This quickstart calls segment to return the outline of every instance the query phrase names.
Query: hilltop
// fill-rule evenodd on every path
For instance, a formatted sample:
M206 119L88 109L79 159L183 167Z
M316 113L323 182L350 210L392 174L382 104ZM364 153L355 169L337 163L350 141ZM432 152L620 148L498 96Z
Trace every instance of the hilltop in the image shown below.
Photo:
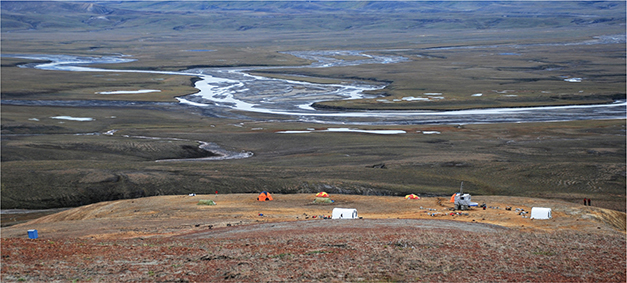
M446 1L348 1L200 2L186 1L50 2L2 1L2 208L30 209L75 207L28 222L2 228L1 282L95 281L99 282L194 281L198 282L303 281L345 282L368 281L427 282L525 281L625 282L625 138L625 119L553 122L526 122L504 116L503 123L483 124L465 118L450 124L433 119L369 124L338 118L336 125L309 119L180 104L177 99L197 93L195 77L167 74L127 72L132 70L177 71L205 68L212 72L251 66L263 67L253 74L304 82L341 83L360 81L386 86L374 98L317 102L315 106L341 110L446 110L602 104L625 99L625 2L555 1L538 2ZM94 57L117 55L132 58L133 62L93 66L121 70L103 73L52 71L29 68L40 60L4 57L9 54L43 54ZM395 64L367 64L341 67L273 69L278 66L302 66L312 63L287 51L368 50L368 56L400 56L408 60ZM455 214L447 198L461 183L476 201L489 207ZM213 156L201 146L209 144L222 151L252 153L251 158L207 161L185 160ZM355 207L363 219L344 221L324 219L336 207ZM537 206L553 208L553 220L531 220L516 212ZM312 204L313 193L323 190L333 194L334 204ZM259 203L251 192L275 192L275 201ZM336 53L334 59L360 62L365 56ZM402 197L413 192L425 197L419 201L408 201ZM39 239L26 239L28 229L38 229ZM397 135L368 134L378 130L405 132ZM203 199L215 200L216 206L197 205ZM582 198L593 198L593 207L582 206ZM82 117L89 121L61 120L57 117ZM355 131L329 131L341 125ZM161 92L133 93L139 90L157 90ZM424 100L432 94L440 94L440 98ZM127 90L126 94L101 94Z
M360 281L575 281L619 282L625 280L625 213L559 201L517 197L473 197L473 201L485 202L490 208L469 210L466 215L451 216L447 198L424 198L420 200L406 200L402 197L333 195L334 204L312 204L313 194L274 195L274 201L258 202L254 193L227 195L163 196L98 203L68 210L23 224L2 228L2 282L17 281L94 280L106 282L147 281L329 281L333 282ZM517 214L515 208L529 210L531 206L547 206L553 208L553 220L530 220ZM357 207L361 220L332 220L319 218L330 214L333 207ZM26 229L38 229L40 238L36 240L26 240ZM197 205L200 199L215 199L216 206ZM505 206L513 206L513 211L505 210Z
M321 217L330 216L333 207L347 207L356 208L363 219L421 219L450 220L491 224L514 229L550 231L565 229L589 232L625 231L625 213L597 207L590 207L558 200L550 200L534 198L494 196L474 196L473 201L486 204L489 208L485 210L476 208L467 212L468 216L451 216L449 208L454 207L447 197L430 197L417 200L406 200L400 196L333 195L334 204L313 204L313 194L283 194L275 195L275 200L270 202L258 202L255 194L187 195L151 197L104 202L74 208L2 230L2 237L25 237L24 230L37 229L44 238L90 238L107 239L149 237L169 237L206 230L210 226L214 228L263 223L307 220L316 221L326 221ZM552 207L554 219L546 221L533 221L517 214L516 207L529 212L533 206ZM210 199L216 202L216 206L197 205L200 199ZM507 207L513 207L511 211L504 210Z

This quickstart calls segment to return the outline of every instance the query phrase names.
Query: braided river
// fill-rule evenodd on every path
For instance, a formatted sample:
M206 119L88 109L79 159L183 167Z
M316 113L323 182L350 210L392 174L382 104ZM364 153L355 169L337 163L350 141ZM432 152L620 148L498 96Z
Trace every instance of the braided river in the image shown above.
M453 111L431 111L427 110L397 111L376 111L320 110L310 106L316 102L330 100L375 98L392 103L383 97L367 94L367 91L383 89L386 85L355 81L332 84L314 83L294 80L271 78L249 74L255 70L290 68L324 68L361 65L392 64L410 60L402 56L372 55L365 51L297 51L285 53L314 62L307 66L230 68L224 67L191 69L177 72L167 71L104 69L88 66L95 64L114 64L135 61L127 56L107 56L97 57L62 55L39 55L5 54L1 56L45 61L45 63L29 63L19 67L55 71L81 72L150 73L154 74L192 76L199 78L194 87L198 89L197 93L177 97L179 103L112 101L88 100L81 101L49 100L28 101L24 100L2 100L3 105L28 105L86 107L91 106L108 107L175 105L185 109L202 109L201 113L243 113L238 115L222 115L222 117L241 117L247 113L262 113L282 116L282 120L336 124L396 125L407 124L470 124L544 122L586 120L626 119L627 103L624 99L608 104L505 108L476 109ZM445 99L446 94L436 93L426 93L420 96L405 97L401 100L416 100ZM341 60L345 56L352 56L359 60ZM140 93L151 92L160 90L136 90ZM258 117L267 115L255 115L255 119L265 119ZM469 96L482 96L469 93ZM277 121L276 117L267 120Z

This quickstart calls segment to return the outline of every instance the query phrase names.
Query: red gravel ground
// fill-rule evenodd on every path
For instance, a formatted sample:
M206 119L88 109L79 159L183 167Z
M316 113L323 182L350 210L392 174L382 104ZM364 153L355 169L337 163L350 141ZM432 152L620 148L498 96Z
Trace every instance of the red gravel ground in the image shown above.
M387 227L372 227L371 220L351 220L362 222L352 227L342 228L341 224L265 233L256 230L238 233L222 233L242 227L219 228L186 237L114 240L105 241L82 239L52 240L2 239L2 281L65 282L71 281L110 282L206 282L229 281L237 282L312 281L339 282L376 281L429 282L433 281L460 282L482 281L499 282L625 282L625 237L621 235L604 235L568 232L524 232L507 229L487 229L475 232L458 229L437 229L417 227L409 223Z
M52 234L53 226L48 226L39 239L28 239L24 236L6 237L3 233L26 229L28 225L3 228L1 282L297 282L358 282L362 281L425 282L518 282L522 281L543 282L626 282L626 254L625 233L602 226L592 229L558 229L548 232L546 225L562 225L557 222L527 223L531 225L544 225L542 229L523 229L472 221L470 216L466 221L455 221L442 218L382 219L371 218L352 220L314 220L286 221L280 218L269 222L249 222L240 225L206 226L183 229L173 234L170 228L163 234L146 233L124 238L109 237L95 237L93 231L75 231L72 236L47 237L45 233ZM76 215L76 211L38 221L52 225L57 221L66 225L69 215ZM88 220L72 220L77 230L84 230L81 225ZM281 203L260 205L280 207ZM100 205L81 209L92 211ZM354 206L362 205L356 197ZM425 200L421 205L431 204ZM576 223L583 222L578 217ZM104 206L111 208L112 203Z

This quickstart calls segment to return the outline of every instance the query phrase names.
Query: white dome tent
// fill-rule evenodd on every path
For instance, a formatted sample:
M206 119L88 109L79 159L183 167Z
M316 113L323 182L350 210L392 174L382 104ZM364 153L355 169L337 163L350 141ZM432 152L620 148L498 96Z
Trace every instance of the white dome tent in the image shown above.
M532 207L531 212L530 219L551 219L552 217L551 212L551 208L537 207Z
M334 208L332 212L332 219L356 219L358 218L357 211L356 209L348 208Z

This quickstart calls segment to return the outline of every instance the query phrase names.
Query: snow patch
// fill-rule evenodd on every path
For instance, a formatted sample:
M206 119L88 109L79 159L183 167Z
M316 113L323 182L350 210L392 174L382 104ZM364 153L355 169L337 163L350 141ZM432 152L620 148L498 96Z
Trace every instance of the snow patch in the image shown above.
M437 131L416 131L420 133L421 132L426 135L435 134L441 134L441 132Z
M189 100L177 97L176 99L182 104L190 105L192 106L205 107L210 106L209 104L205 104L201 103L193 102Z
M582 78L567 78L569 79L564 79L564 81L569 82L576 83L580 83L582 80Z
M429 101L429 98L419 97L403 97L402 100L407 101Z
M113 135L114 133L118 131L119 130L112 129L114 130L110 130L102 134L107 135Z
M287 131L279 131L275 133L284 134L295 134L306 133L310 133L314 131L306 130L289 130Z
M80 121L91 121L95 120L95 119L87 117L81 117L63 116L55 116L49 118L63 120Z
M129 91L125 90L114 91L96 92L96 94L137 94L144 93L161 92L161 90L142 89L142 90Z
M308 128L307 130L303 130L279 131L275 133L288 134L298 134L302 133L323 132L354 132L359 133L380 134L388 135L395 134L403 134L407 132L403 130L366 130L350 128L328 128L325 130L317 130Z

